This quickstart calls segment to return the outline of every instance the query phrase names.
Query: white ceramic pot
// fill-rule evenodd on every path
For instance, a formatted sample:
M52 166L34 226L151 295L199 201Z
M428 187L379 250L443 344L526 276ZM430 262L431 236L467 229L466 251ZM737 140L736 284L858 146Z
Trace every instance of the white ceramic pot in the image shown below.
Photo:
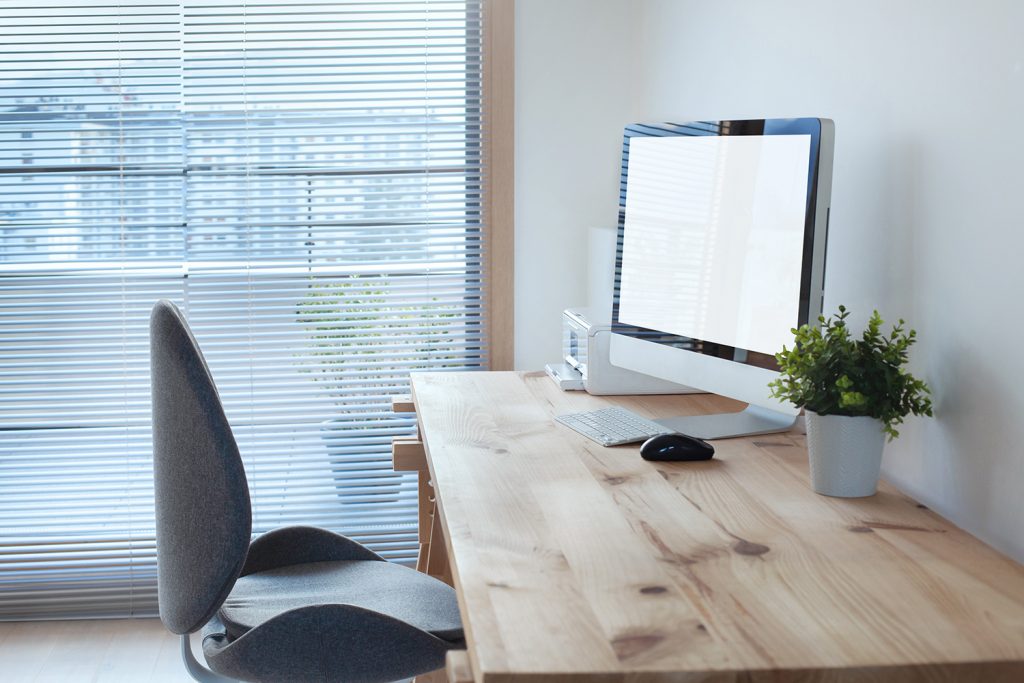
M860 497L871 496L876 492L885 437L882 422L874 418L861 416L821 415L806 410L807 441L812 489L819 494L840 497Z

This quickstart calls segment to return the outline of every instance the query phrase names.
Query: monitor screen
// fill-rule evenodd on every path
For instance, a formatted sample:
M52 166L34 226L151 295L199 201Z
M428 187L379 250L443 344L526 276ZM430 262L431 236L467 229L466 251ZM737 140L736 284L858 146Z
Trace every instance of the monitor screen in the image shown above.
M637 137L631 143L626 201L619 316L622 322L678 335L770 354L792 338L790 330L797 323L805 212L806 180L810 137L806 135L784 136Z
M816 136L798 126L766 131L762 126L731 125L757 122L721 122L626 129L620 212L620 236L613 315L614 331L736 361L774 369L773 355L792 340L791 329L807 321L808 253L814 225L809 216Z

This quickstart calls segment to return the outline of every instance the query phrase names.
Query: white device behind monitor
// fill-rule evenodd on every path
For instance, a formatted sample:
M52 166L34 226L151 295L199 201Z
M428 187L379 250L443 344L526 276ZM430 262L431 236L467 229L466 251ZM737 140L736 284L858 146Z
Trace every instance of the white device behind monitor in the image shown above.
M818 317L821 313L835 126L828 119L769 119L628 126L624 142L610 360L614 365L744 401L749 407L737 413L658 420L674 430L702 438L720 438L787 430L792 426L799 409L770 397L767 384L778 375L772 355L792 340L791 329Z
M547 373L564 389L583 389L594 395L626 395L699 393L695 389L612 365L609 361L610 324L607 317L588 309L564 309L562 319L563 341L563 363L546 367ZM578 377L579 385L570 384L572 377Z

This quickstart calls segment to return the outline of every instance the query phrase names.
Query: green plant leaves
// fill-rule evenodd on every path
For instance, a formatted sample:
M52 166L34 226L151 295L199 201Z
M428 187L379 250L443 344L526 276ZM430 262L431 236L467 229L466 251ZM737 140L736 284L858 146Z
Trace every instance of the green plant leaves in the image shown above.
M877 309L873 312L860 339L851 337L846 320L849 314L845 306L839 306L838 313L829 318L819 317L817 326L805 325L793 330L795 346L783 349L775 356L780 368L780 377L769 384L772 396L824 415L870 416L881 420L890 439L898 436L897 427L908 414L932 416L932 408L927 385L903 369L909 358L909 347L916 342L916 330L904 331L905 320L900 319L887 336L880 331L884 323Z

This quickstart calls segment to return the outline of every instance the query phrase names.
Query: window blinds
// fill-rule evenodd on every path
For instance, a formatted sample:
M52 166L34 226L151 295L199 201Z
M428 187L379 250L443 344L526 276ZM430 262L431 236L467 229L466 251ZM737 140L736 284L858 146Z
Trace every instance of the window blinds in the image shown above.
M390 398L407 391L409 371L471 369L486 366L482 303L480 2L382 0L299 2L61 0L0 5L0 479L0 618L141 615L156 612L148 356L148 312L155 299L168 297L182 306L209 361L250 477L256 533L293 523L315 524L350 534L393 560L410 561L415 553L415 481L390 470L390 439L413 430L411 419L391 413Z

